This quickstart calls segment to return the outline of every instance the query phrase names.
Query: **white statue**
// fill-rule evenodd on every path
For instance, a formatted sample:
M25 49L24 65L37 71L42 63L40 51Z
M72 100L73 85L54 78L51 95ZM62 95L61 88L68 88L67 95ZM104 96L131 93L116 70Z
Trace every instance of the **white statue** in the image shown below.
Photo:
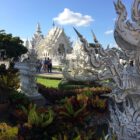
M35 66L36 68L36 57L37 59L34 49L31 49L29 53L28 51L28 58L25 59L21 62L17 62L15 66L15 68L19 69L20 77L20 85L21 91L27 95L29 97L38 96L38 91L36 83L36 79L35 75L36 71Z

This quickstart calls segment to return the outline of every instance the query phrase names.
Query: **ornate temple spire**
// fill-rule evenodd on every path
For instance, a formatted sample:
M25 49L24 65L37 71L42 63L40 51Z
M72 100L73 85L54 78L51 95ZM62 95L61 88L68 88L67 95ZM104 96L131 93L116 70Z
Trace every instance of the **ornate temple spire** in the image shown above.
M91 32L92 33L93 39L95 43L99 43L97 39L95 34L94 33L92 29Z
M41 28L39 23L37 23L36 31L32 38L31 43L32 48L36 48L40 42L44 37L42 33Z
M55 22L53 20L52 26L55 27Z
M36 33L39 34L41 34L42 33L41 28L39 23L37 23Z
M26 48L29 49L29 45L30 47L29 42L28 37L25 43Z

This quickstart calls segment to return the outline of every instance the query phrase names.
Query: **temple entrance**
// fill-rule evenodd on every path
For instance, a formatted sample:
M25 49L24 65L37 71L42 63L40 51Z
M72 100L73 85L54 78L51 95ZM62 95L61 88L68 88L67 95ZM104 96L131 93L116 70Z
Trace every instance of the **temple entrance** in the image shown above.
M65 54L65 49L64 44L60 43L62 44L59 44L58 50L58 54L62 56Z

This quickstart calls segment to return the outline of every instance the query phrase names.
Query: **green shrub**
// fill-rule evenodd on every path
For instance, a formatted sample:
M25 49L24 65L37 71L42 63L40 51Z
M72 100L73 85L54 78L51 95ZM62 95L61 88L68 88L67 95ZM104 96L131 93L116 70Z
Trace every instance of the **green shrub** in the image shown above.
M18 129L17 127L12 127L10 126L5 123L0 123L0 140L16 140L17 139Z
M68 90L77 89L82 88L80 89L85 88L100 87L101 85L96 82L92 81L93 82L86 82L76 81L72 81L66 82L68 81L61 80L61 81L58 86L59 89L66 90Z
M19 77L18 76L18 72L16 70L12 69L10 69L4 70L2 66L1 65L1 69L0 72L1 70L0 77L0 88L9 89L13 90L17 90L19 88L20 84Z
M14 91L10 94L10 102L13 108L14 107L16 109L21 109L22 107L23 106L27 108L29 106L30 102L26 95L20 92Z
M82 84L80 85L81 84L68 83L62 83L60 82L58 86L59 89L65 90L69 90L82 88L86 87L88 87Z
M89 90L86 90L80 93L85 95L88 96L92 96L94 94L91 90L87 89Z
M53 66L52 68L53 70L62 71L62 66Z
M31 140L43 140L47 139L49 140L51 136L50 137L49 131L50 133L49 128L49 126L53 123L54 115L53 111L50 109L43 111L43 112L38 110L36 107L36 105L32 105L32 103L29 107L29 109L27 109L23 107L23 110L28 117L27 121L28 119L27 123L24 123L19 129L19 136L26 140L26 139Z

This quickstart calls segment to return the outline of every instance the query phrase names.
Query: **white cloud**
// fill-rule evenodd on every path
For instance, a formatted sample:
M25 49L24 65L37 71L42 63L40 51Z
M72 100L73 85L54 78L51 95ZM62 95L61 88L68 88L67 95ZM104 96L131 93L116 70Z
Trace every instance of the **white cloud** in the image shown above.
M57 17L56 17L52 19L58 23L58 24L63 25L67 25L82 26L86 26L91 25L89 24L95 20L90 16L88 15L83 15L80 13L78 13L74 12L67 8L65 8L63 12L59 13Z
M104 33L107 35L113 34L113 30L108 30Z

